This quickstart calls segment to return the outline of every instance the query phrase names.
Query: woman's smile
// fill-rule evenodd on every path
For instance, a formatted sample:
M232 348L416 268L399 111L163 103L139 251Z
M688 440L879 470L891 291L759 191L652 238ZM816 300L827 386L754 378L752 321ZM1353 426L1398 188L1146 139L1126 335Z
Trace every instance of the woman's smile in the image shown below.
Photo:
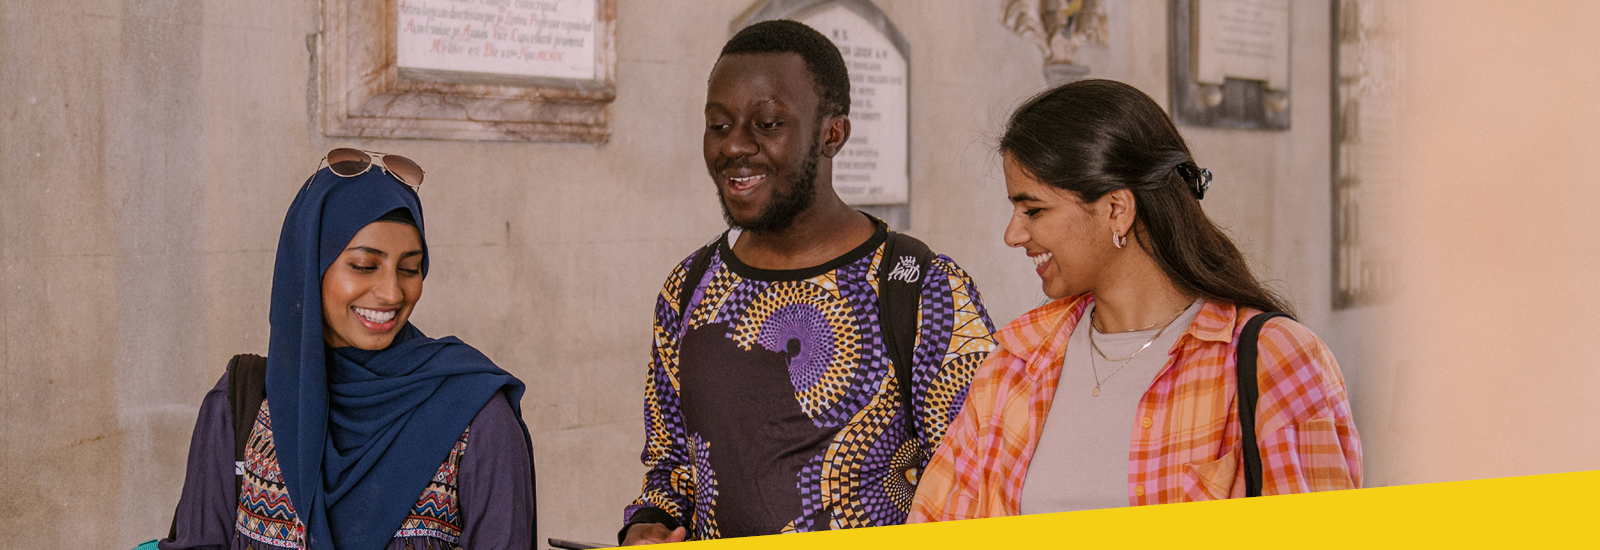
M322 288L325 340L333 347L355 347L366 350L379 350L387 348L404 325L421 294L423 278L421 272L423 253L420 235L415 227L402 223L379 221L367 225L352 238L349 245L324 273Z
M1053 254L1049 252L1041 252L1043 253L1034 254L1030 253L1029 256L1036 267L1036 273L1043 279L1046 268L1053 258Z
M351 309L361 321L364 327L376 333L386 333L393 329L396 325L395 319L398 309L380 310L351 306Z

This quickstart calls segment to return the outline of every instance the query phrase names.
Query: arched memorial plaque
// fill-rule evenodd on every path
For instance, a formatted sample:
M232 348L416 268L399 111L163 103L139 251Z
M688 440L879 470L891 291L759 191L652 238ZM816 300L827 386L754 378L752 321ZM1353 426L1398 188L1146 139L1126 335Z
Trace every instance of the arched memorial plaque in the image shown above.
M842 199L886 220L895 229L905 229L909 221L909 45L883 12L870 0L771 0L750 11L751 15L734 23L733 31L763 20L789 19L801 22L828 36L839 48L847 66L851 82L851 136L845 147L834 159L833 187Z

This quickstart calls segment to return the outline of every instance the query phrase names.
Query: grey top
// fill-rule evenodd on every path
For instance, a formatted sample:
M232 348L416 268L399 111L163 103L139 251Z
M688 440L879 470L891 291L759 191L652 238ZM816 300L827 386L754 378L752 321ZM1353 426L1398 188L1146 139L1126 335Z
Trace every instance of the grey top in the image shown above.
M1198 299L1164 329L1156 328L1143 331L1112 334L1095 333L1094 340L1110 359L1128 356L1161 331L1160 338L1125 364L1106 361L1090 348L1092 304L1069 338L1057 388L1022 489L1020 506L1022 514L1049 513L1128 506L1131 489L1128 482L1129 454L1137 404L1153 380L1170 358L1171 349L1197 316L1204 301ZM1093 396L1098 371L1100 395Z

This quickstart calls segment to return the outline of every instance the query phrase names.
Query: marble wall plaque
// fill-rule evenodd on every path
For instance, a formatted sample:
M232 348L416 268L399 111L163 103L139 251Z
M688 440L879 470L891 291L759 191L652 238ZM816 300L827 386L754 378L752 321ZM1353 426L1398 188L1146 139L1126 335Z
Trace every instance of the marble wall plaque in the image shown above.
M1268 89L1286 89L1289 79L1289 0L1195 0L1194 19L1194 36L1195 78L1200 83L1222 85L1228 77L1264 82Z
M324 135L341 137L603 143L609 139L609 105L615 98L615 64L616 0L323 0L323 28L316 53L320 70L318 102Z
M597 17L596 0L485 0L470 2L455 0L399 0L397 23L397 62L401 69L421 69L565 79L590 80L595 78Z
M858 13L838 4L833 4L799 20L828 36L839 48L847 65L851 83L851 136L845 147L834 159L834 187L839 196L851 204L892 204L906 202L908 185L908 115L909 91L906 60L892 41Z
M1291 6L1289 0L1170 0L1169 23L1169 53L1172 115L1176 122L1184 125L1257 130L1287 130L1290 123L1290 82Z

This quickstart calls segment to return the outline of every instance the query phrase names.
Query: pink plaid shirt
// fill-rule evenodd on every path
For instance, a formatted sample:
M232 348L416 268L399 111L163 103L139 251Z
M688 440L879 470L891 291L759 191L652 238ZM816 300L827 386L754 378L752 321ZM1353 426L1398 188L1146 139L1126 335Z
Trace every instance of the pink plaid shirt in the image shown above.
M1018 318L995 335L1000 345L980 368L970 388L966 404L922 476L908 523L1017 515L1026 471L1054 397L1067 341L1093 298L1082 295L1048 303ZM1235 341L1246 319L1260 312L1207 300L1193 323L1174 346L1169 359L1140 399L1130 440L1127 491L1130 506L1243 497L1245 490L1235 394ZM1326 345L1300 323L1281 318L1268 321L1260 333L1258 376L1260 395L1256 421L1258 445L1263 455L1263 495L1357 488L1361 486L1361 452L1341 373Z

